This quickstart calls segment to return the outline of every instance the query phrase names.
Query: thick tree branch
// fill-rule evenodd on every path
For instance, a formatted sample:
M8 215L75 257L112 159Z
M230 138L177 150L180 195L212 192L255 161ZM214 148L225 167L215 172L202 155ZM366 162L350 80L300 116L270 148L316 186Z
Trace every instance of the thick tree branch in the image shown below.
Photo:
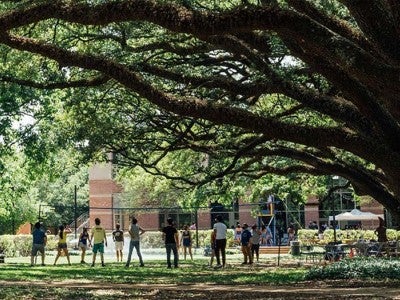
M12 76L6 75L0 75L0 82L4 82L13 83L23 86L30 87L38 89L64 89L68 88L87 87L94 87L99 86L104 84L111 79L106 76L99 76L88 79L77 80L75 81L57 82L43 83L35 81L23 79L16 78Z
M31 39L2 35L0 41L14 48L40 54L44 56L55 60L63 66L75 66L99 71L116 80L126 87L136 92L156 105L166 110L180 115L206 119L217 124L229 124L252 131L265 134L268 138L278 138L319 148L320 147L334 146L348 150L383 167L394 174L398 173L400 169L400 158L385 161L381 160L382 155L389 157L399 156L377 140L368 140L358 135L335 128L316 128L286 124L271 118L265 118L238 108L232 108L194 98L192 99L187 98L183 101L171 95L165 94L142 80L139 76L131 71L126 67L106 59L67 51L51 45L41 43ZM379 160L375 153L370 153L365 149L380 149Z
M362 30L371 40L375 41L380 50L396 62L398 66L400 63L400 39L398 23L396 25L396 21L391 13L388 13L388 8L384 0L378 0L372 1L365 6L365 1L359 0L341 0L348 8Z

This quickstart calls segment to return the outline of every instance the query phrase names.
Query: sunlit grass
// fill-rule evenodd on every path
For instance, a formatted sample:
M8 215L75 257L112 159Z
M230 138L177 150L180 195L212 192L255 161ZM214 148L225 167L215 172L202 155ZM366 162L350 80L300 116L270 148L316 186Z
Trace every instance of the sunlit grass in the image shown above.
M164 261L155 260L151 261L147 261L145 267L141 268L137 266L126 268L120 263L108 263L106 267L102 267L98 264L93 268L88 265L74 264L70 266L61 264L56 266L36 266L32 267L28 264L15 263L1 265L0 280L7 281L52 281L75 280L82 282L88 282L127 283L138 283L149 282L153 284L184 284L199 283L230 284L234 283L243 284L289 283L292 282L297 282L303 279L306 270L302 268L283 268L265 267L265 265L256 265L252 267L243 267L238 264L230 264L224 269L216 269L210 268L206 265L204 260L198 260L182 262L179 269L167 269Z
M149 260L143 269L136 264L126 269L122 263L108 263L105 268L98 264L92 268L89 264L83 265L76 262L70 266L63 264L31 267L25 258L25 263L17 262L0 265L0 299L99 299L104 300L128 298L146 299L151 298L168 299L176 297L176 299L185 299L192 297L199 299L206 299L210 297L208 288L186 292L179 290L174 291L161 289L161 285L172 286L181 286L205 284L216 285L264 285L289 284L299 282L303 280L306 270L302 268L275 267L265 263L252 266L242 266L239 260L230 262L226 268L222 269L209 268L207 265L208 259L196 259L192 261L181 261L179 269L167 269L165 260ZM145 283L145 287L139 288L134 285ZM65 289L64 284L70 287Z

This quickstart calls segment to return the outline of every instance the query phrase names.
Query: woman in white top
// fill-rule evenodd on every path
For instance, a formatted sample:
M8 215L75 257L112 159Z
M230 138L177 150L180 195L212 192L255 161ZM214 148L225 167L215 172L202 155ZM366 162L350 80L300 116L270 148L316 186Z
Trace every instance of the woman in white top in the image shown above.
M259 260L259 249L260 245L261 233L260 229L258 229L256 224L255 223L252 227L251 247L252 262L253 260L254 262L254 252L256 255L256 259L258 263Z

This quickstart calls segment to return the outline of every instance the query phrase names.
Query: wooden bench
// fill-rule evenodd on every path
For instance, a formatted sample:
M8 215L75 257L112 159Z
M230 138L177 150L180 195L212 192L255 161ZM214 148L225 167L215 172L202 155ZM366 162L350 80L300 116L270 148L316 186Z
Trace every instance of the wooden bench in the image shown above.
M279 252L280 251L280 254L289 254L290 252L290 246L280 246L280 250L279 247L277 246L260 246L259 252L260 254L264 254L277 255Z

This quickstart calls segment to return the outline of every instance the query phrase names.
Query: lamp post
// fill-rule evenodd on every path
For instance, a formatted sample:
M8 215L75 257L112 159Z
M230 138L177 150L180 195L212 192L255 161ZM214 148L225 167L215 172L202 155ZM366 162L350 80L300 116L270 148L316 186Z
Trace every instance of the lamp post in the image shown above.
M42 205L40 202L39 204L38 219L39 222L41 222L41 211Z
M13 186L11 186L12 195L11 204L10 211L11 215L12 229L12 234L15 235L15 187Z
M328 192L327 199L331 201L332 209L332 218L334 233L334 240L335 244L337 242L336 233L336 228L335 209L335 199L333 196L334 192L338 190L347 189L350 185L350 181L347 181L347 183L341 186L339 181L338 185L334 185L332 181L332 185ZM338 176L334 176L330 179L339 179L339 177Z
M74 227L75 239L77 239L77 187L75 184L74 189Z
M332 218L334 234L334 242L336 245L337 241L336 224L335 213L336 213L335 210L335 199L332 194L330 197L331 197L332 211Z
M198 208L197 206L195 212L195 216L196 232L196 248L199 248L199 243L198 228Z
M11 204L12 206L12 232L14 236L16 232L15 229L15 203L13 200Z

